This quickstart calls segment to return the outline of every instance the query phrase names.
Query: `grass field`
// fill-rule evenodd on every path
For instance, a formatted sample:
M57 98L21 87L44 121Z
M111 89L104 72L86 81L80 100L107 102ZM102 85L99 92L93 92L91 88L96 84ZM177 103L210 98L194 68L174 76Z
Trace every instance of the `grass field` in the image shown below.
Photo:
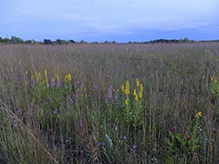
M151 163L219 163L219 52L219 43L190 43L186 44L86 44L54 45L0 45L0 163L64 163Z

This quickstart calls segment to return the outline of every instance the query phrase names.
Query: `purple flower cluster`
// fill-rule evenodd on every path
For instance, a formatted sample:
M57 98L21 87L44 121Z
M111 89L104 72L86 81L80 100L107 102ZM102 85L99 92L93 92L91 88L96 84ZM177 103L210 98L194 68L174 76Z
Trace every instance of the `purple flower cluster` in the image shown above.
M106 144L101 142L100 142L99 141L98 146L102 146L100 145L104 146Z

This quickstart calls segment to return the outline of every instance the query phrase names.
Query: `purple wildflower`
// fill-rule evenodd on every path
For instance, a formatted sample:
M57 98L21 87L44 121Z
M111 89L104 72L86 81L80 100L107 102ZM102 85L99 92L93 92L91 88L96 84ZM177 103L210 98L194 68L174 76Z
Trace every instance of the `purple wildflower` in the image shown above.
M73 101L70 97L69 99L72 104L73 102Z
M115 97L116 102L118 99L118 94L116 90Z
M95 83L94 87L96 91L97 89L97 87Z
M112 97L111 96L111 91L109 90L108 94L108 98Z
M113 87L113 85L110 86L110 91L112 91Z
M106 104L108 104L108 101L106 96Z
M82 88L84 88L84 83L82 83Z
M99 142L98 144L99 146L102 145L102 142Z
M135 144L133 147L134 149L138 147L136 146Z

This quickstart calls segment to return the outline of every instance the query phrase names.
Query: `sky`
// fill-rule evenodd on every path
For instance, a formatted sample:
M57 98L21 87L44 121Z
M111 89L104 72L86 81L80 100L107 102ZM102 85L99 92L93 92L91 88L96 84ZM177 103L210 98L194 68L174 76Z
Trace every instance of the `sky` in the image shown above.
M159 39L183 39L186 37L191 40L219 40L219 19L217 18L219 15L219 0L35 0L0 0L0 37L4 38L14 36L22 38L24 40L33 39L37 41L42 41L45 39L49 39L53 40L60 39L80 41L95 42L95 41L102 42L106 41L127 42L131 41L141 42Z

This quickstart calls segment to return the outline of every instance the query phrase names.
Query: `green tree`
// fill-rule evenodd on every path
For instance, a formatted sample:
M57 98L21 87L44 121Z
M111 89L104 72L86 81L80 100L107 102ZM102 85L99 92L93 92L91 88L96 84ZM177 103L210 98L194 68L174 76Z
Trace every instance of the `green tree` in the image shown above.
M0 43L4 42L4 39L0 37Z
M23 43L23 40L22 39L18 37L12 36L10 40L11 43Z
M183 42L187 43L191 41L186 37L185 37L183 41Z

